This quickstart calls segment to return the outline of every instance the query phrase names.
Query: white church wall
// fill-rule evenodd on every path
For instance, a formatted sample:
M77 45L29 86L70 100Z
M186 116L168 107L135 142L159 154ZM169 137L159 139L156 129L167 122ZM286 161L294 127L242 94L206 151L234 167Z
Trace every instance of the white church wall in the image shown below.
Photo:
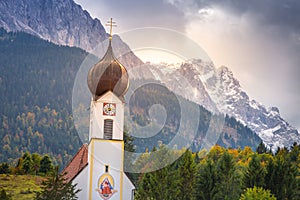
M80 189L81 190L78 194L77 192L78 200L87 200L88 198L88 187L86 183L87 182L88 172L88 166L87 166L73 179L72 184L77 184L76 189Z
M89 160L89 165L90 175L89 177L91 185L90 184L89 194L92 198L90 199L101 199L99 191L101 183L103 183L105 177L107 177L112 185L113 189L112 188L113 193L111 199L119 199L122 194L123 190L123 155L124 141L117 141L96 139L92 139L90 145L89 152L91 152ZM108 166L108 170L106 173L106 166Z
M130 180L124 172L123 179L123 199L126 200L133 200L134 198L134 191L135 187L134 186Z

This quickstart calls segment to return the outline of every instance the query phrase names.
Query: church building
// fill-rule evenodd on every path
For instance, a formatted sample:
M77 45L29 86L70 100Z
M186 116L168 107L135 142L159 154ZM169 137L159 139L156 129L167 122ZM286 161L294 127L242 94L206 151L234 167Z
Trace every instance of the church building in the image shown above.
M134 186L124 172L124 142L123 138L124 116L124 97L129 85L129 80L127 70L114 56L112 46L112 35L110 30L109 44L108 48L103 58L91 68L88 74L87 81L89 89L92 95L90 110L89 140L88 144L84 144L63 171L68 173L66 176L68 180L77 185L77 189L82 190L77 194L79 200L129 200L133 199ZM110 24L112 30L113 23L111 19Z

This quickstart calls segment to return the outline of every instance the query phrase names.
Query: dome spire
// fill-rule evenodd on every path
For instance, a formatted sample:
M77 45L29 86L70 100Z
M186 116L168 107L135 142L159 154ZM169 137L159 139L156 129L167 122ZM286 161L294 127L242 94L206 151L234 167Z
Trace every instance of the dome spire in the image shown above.
M115 24L117 23L113 21L111 17L110 19L111 20L107 22L106 26L109 26L110 28L110 33L109 40L111 43L112 37L112 28L118 26Z
M125 67L117 60L113 54L112 45L111 46L112 36L112 27L116 27L116 25L111 18L109 22L107 22L106 26L110 26L110 31L109 44L106 52L103 58L90 69L88 73L88 77L87 82L88 82L88 86L93 96L95 101L102 95L108 91L112 92L120 98L123 99L124 95L128 88L129 84L129 80L127 71Z

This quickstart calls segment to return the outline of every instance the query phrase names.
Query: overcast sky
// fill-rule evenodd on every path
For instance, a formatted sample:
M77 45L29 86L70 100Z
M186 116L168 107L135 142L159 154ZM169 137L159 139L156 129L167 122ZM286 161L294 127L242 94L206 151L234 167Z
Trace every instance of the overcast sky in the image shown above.
M111 17L117 22L118 28L114 29L116 33L144 27L161 27L176 30L186 35L196 42L205 50L217 67L224 65L230 68L244 89L250 97L262 103L267 107L274 106L279 107L282 116L292 125L300 129L300 38L300 0L294 0L74 0L95 17L99 18L103 25Z

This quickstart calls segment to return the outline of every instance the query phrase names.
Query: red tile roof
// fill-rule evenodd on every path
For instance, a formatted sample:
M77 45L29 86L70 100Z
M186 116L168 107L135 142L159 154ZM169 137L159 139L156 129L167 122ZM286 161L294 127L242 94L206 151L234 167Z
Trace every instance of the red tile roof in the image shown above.
M88 146L87 144L83 144L71 161L69 163L64 169L62 172L63 173L67 173L65 177L65 179L66 177L68 182L73 180L88 164Z

